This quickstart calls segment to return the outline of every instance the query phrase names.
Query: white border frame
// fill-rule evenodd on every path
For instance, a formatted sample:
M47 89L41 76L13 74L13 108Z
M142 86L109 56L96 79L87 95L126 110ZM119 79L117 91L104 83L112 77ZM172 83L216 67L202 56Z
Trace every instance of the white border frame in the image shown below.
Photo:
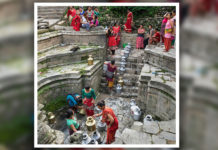
M179 106L180 102L179 97L179 48L179 17L180 19L179 12L179 3L67 3L61 2L59 3L34 3L34 147L37 148L119 148L171 148L179 148L179 144L180 140L179 135L180 135L179 128L180 117L179 116ZM37 125L37 112L38 108L37 101L38 97L37 92L38 79L37 78L37 51L38 47L37 42L37 22L38 10L38 6L72 6L70 5L77 6L175 6L176 8L176 15L178 19L176 21L176 74L176 144L126 144L96 145L91 145L69 144L38 144Z

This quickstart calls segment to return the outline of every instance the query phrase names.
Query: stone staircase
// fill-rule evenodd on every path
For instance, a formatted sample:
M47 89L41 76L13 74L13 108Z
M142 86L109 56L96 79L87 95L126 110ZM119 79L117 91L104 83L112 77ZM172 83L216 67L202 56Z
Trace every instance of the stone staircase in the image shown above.
M116 77L115 78L115 82L114 86L113 91L116 91L116 86L120 76L122 76L124 83L124 85L122 91L120 95L122 97L129 98L133 98L138 96L139 75L140 75L142 67L143 67L142 56L143 51L133 50L131 52L126 62L126 70L123 74L119 69L120 69L121 57L121 53L120 55L121 49L117 49L119 50L116 50L116 54L113 59L115 59L115 64L118 68L118 73ZM105 78L105 77L102 76L101 82L101 86L102 92L107 92L107 82ZM110 60L112 59L110 58L109 58Z
M38 7L38 16L43 18L46 19L61 19L61 18L63 15L66 9L66 7L64 6L53 6L55 7L49 6L50 7L45 6L42 6Z

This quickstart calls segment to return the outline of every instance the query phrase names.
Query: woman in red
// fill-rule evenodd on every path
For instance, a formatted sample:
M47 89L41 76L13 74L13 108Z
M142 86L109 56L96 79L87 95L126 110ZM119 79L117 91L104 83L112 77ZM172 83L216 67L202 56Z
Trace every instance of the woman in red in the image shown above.
M76 31L80 31L80 24L81 26L80 21L81 21L80 14L79 10L76 11L76 15L73 19L72 22L74 22L73 30L74 29Z
M107 137L105 145L106 144L110 144L115 141L115 137L116 131L118 128L118 120L113 111L111 108L105 106L105 101L103 100L99 102L98 101L97 105L100 110L102 110L102 112L98 114L93 115L93 117L97 117L102 116L102 120L100 121L105 122L106 122L107 126Z
M127 20L124 26L124 30L129 33L133 32L132 31L132 29L131 25L133 21L133 16L132 12L129 11L131 10L127 10L128 14L127 15Z
M116 34L116 41L117 49L120 42L120 30L121 32L120 26L116 23L115 22L113 29L114 34Z
M106 34L107 32L108 40L108 44L109 50L111 50L113 56L115 53L116 48L117 50L116 36L116 34L114 32L112 27L111 27L107 30Z
M74 23L72 21L76 14L76 9L72 6L71 5L68 9L67 15L69 23L69 25L74 26Z
M87 84L83 90L82 88L82 99L84 106L86 110L86 115L89 116L93 116L94 114L94 107L96 96L94 89L93 89L88 85Z

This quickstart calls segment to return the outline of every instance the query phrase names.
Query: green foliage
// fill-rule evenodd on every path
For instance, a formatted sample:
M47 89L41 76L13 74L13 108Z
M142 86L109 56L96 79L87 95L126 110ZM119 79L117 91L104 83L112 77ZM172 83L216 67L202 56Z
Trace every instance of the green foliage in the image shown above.
M135 7L131 6L125 7L114 6L111 6L107 7L107 10L98 9L102 11L106 11L106 12L111 14L114 17L122 17L127 15L127 11L128 9L132 12L133 12L134 19L135 18L150 17L154 17L157 12L162 10L163 7L161 6L146 6L148 7L143 6L139 6ZM168 6L167 5L166 10L171 12L171 11L175 9L175 7Z
M63 96L58 96L56 99L52 100L48 103L47 103L43 109L47 112L54 112L63 107L66 106L67 102L66 104L65 97Z

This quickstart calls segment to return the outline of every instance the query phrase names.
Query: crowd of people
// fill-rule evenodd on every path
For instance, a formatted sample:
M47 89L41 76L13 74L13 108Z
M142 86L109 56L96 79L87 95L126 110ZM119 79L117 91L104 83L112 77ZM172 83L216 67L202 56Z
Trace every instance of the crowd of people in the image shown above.
M160 43L165 45L165 50L163 51L167 52L172 48L174 47L176 30L176 15L175 10L170 13L168 11L164 16L161 27L161 29L159 32L158 28L154 28L151 24L148 26L148 30L147 33L145 29L142 24L139 27L137 31L138 34L136 40L136 49L143 49L149 44L158 45L156 44ZM106 32L106 33L108 37L108 46L112 56L115 55L115 50L119 48L118 47L120 43L121 35L121 29L117 22L115 23L113 27L109 27L109 28ZM133 13L129 10L127 10L127 18L126 23L122 26L124 27L124 31L128 33L132 33L132 27L134 23L133 20Z
M71 135L79 130L80 130L80 125L76 117L75 113L77 113L78 108L83 108L85 109L85 113L87 117L91 116L94 118L102 116L101 122L102 120L102 122L107 124L107 138L105 144L110 144L115 141L115 137L116 131L118 128L118 120L113 110L105 105L105 101L103 100L102 100L95 105L95 101L96 97L94 89L93 89L88 85L87 84L83 90L82 88L82 93L81 97L79 94L68 94L67 99L66 99L68 104L70 108L67 110L65 115L66 117L66 123L68 127L69 131L70 136ZM97 114L94 114L94 107L99 107L97 108L101 110L101 113ZM78 105L81 101L82 105Z
M71 109L67 110L66 117L67 125L69 129L69 133L72 134L78 130L80 130L80 126L75 116L75 111L76 113L78 108L84 108L86 116L92 116L93 118L97 117L102 116L102 120L101 121L107 123L107 139L105 144L111 144L115 139L115 134L118 127L118 121L112 109L106 106L103 100L99 102L95 105L96 95L94 90L87 84L83 90L82 88L82 95L76 94L71 95L70 93L67 97L67 102ZM140 25L137 32L138 34L136 40L136 49L143 49L149 44L156 44L161 43L165 45L165 51L168 52L170 48L174 46L175 40L175 35L176 15L174 10L172 13L166 13L162 22L160 33L157 28L154 29L152 25L149 25L148 28L149 29L147 33L143 25ZM69 24L73 26L74 30L79 31L81 26L82 27L89 31L91 27L98 25L98 20L99 12L97 7L92 11L92 7L88 7L88 11L84 11L81 6L77 11L74 7L70 7L67 13ZM111 56L115 54L115 50L119 48L118 47L120 43L121 35L121 27L116 22L113 26L108 28L106 32L108 39L108 46L111 52ZM117 72L117 68L115 64L115 60L111 60L111 62L106 64L108 70L105 72L107 83L108 81L108 87L111 93L114 84L114 80ZM133 14L129 9L127 12L127 19L125 24L123 25L126 33L132 33ZM98 114L94 114L94 108L96 105L102 112ZM83 105L79 105L80 102Z
M96 7L93 9L90 5L86 11L84 11L83 7L79 7L79 8L77 11L74 6L70 6L69 8L68 6L67 17L67 21L68 25L72 26L75 31L80 31L80 27L85 28L88 32L90 29L90 28L98 26L99 24L98 18L100 14L98 8Z

